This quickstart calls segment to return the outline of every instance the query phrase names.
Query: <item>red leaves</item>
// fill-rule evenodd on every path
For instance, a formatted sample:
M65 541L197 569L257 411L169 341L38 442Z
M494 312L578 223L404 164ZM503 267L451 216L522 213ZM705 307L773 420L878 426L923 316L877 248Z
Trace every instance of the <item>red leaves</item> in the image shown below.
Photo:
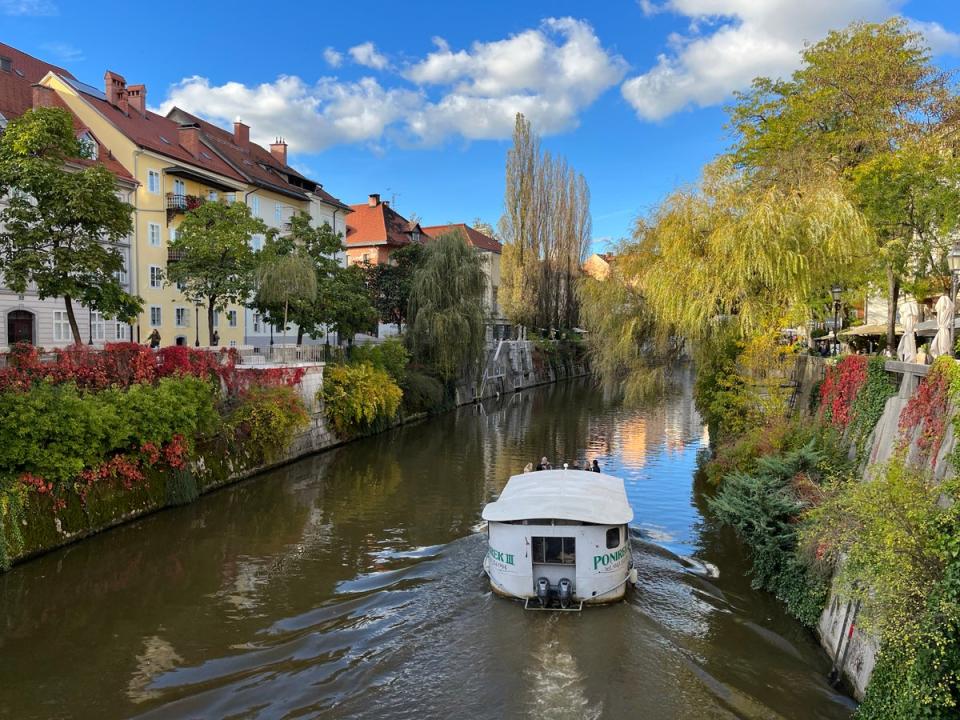
M847 355L834 366L827 368L825 377L820 387L820 411L822 416L828 410L830 423L839 429L845 429L851 419L851 409L855 398L866 382L867 376L868 357L859 355Z
M917 444L923 458L929 458L931 465L935 464L945 434L948 411L950 384L948 375L940 364L935 364L927 375L920 383L916 391L909 400L901 413L898 424L900 435L897 448L901 450L908 446L916 428L920 428Z

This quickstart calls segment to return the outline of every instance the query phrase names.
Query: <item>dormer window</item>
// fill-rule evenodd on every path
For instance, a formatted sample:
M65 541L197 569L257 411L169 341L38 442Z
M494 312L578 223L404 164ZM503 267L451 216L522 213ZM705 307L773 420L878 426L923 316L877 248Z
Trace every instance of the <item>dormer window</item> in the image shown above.
M85 131L78 138L79 142L85 157L94 161L98 159L98 144L92 135L89 131Z
M411 234L412 238L412 242L417 243L421 242L420 241L420 233L415 231Z

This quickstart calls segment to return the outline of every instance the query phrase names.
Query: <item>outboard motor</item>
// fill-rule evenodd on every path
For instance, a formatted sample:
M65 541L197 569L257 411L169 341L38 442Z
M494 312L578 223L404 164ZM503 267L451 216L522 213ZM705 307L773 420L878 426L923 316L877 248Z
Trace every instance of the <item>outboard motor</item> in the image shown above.
M572 585L570 579L562 578L558 584L558 596L561 608L566 609L570 604L572 600Z
M548 579L543 576L536 581L536 593L541 606L544 608L548 607L550 600L550 585Z

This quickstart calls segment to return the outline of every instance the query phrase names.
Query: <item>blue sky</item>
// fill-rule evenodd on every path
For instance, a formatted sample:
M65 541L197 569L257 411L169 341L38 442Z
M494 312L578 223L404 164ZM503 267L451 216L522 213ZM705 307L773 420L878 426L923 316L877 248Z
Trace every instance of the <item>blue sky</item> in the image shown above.
M180 4L69 2L65 0L0 0L0 40L65 68L99 88L106 68L121 73L129 83L146 83L150 107L164 111L173 103L227 126L237 115L252 126L252 137L264 143L282 134L290 145L292 162L346 202L362 202L371 191L392 199L403 214L418 213L425 225L482 218L495 224L502 212L503 168L514 111L524 109L543 138L543 148L563 155L586 176L591 189L595 246L628 235L632 221L679 184L695 181L703 164L725 147L723 103L754 76L790 73L805 42L856 19L876 20L901 13L925 33L940 65L954 68L960 57L960 3L937 0L610 0L600 3L571 2L399 3L394 2L312 3L297 2Z

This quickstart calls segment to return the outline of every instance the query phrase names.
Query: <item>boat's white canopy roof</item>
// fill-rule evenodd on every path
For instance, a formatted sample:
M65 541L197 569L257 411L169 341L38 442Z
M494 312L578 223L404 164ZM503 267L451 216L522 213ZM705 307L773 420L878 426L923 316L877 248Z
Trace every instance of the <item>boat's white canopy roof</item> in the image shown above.
M513 476L509 480L498 500L485 506L482 516L486 521L501 522L529 519L553 519L586 522L609 525L619 525L629 523L633 518L633 512L628 502L622 480L613 476L587 471L561 469L557 470L536 471Z

